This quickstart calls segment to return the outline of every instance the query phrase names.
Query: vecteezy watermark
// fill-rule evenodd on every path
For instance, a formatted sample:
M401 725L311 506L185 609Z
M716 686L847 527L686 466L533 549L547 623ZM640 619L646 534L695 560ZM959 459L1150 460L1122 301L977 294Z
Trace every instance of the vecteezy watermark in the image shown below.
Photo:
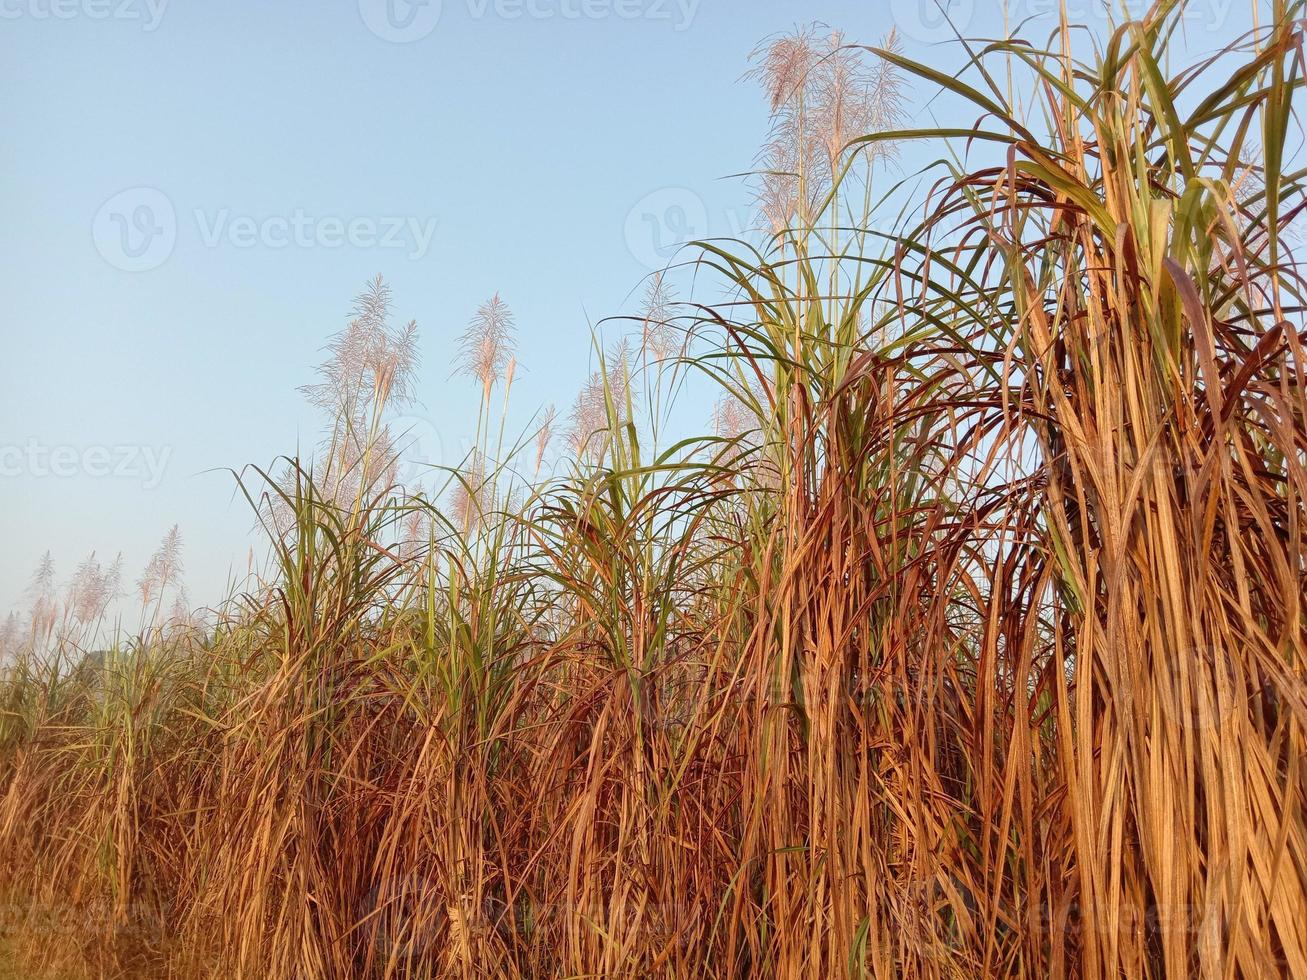
M1155 4L1155 0L1114 0L1110 3L1099 0L1011 0L1008 16L1009 23L1015 25L1030 20L1056 21L1064 8L1068 21L1073 24L1084 24L1096 21L1107 23L1142 19ZM1228 23L1234 0L1192 0L1180 6L1176 13L1180 21L1188 26L1213 31L1220 30Z
M85 903L50 901L15 902L0 907L0 938L19 932L27 936L51 938L84 938L90 936L102 937L110 931L117 937L159 942L172 934L168 924L172 911L170 903L152 905L131 901L124 910L111 901L92 900Z
M150 187L135 187L122 191L110 198L100 207L93 221L92 231L96 249L107 262L119 269L131 272L144 272L158 267L170 257L176 244L177 232L176 212L170 199L160 190Z
M297 207L291 214L259 217L234 215L228 208L209 213L197 208L194 214L202 243L207 247L215 248L225 244L242 249L264 247L272 249L297 248L337 248L345 246L363 249L406 249L408 258L416 260L425 257L438 224L435 218L420 219L413 216L355 216L347 219L335 216L316 217Z
M891 20L906 37L922 43L937 43L963 36L976 25L978 11L985 6L974 0L890 0ZM1005 21L1013 26L1030 22L1057 22L1064 10L1071 24L1104 24L1141 19L1156 0L1012 0L1008 0ZM1176 14L1187 25L1210 31L1220 30L1228 24L1234 0L1190 0ZM990 8L1001 14L986 25L985 30L1000 31L1004 23L1001 5L992 4Z
M893 23L907 38L924 43L933 43L950 40L970 27L976 9L975 0L890 0L890 12Z
M688 256L681 253L690 243L717 240L744 241L763 252L775 244L771 230L763 225L763 216L756 206L709 206L700 194L687 187L667 187L646 194L633 205L625 217L623 233L628 252L645 268L656 273ZM897 223L885 215L864 222L846 245L864 245L881 247L880 243L891 240L898 230ZM802 235L802 228L795 222L792 230Z
M30 19L35 21L58 20L64 21L76 19L130 21L140 22L145 33L153 32L160 24L170 0L0 0L0 20Z
M468 17L479 20L491 17L509 21L528 19L596 20L607 19L669 23L678 32L686 30L694 20L700 0L464 0ZM365 25L381 40L398 43L419 41L432 33L440 20L442 9L441 0L359 0L359 10Z
M440 470L446 463L444 443L439 429L430 417L416 413L402 413L388 424L394 448L396 461L395 482L411 491L433 482L440 482L448 476Z
M0 444L0 478L27 476L38 478L52 477L65 479L77 477L128 479L140 480L143 490L153 490L161 484L173 447L129 444L79 446L46 444L30 438L25 444Z
M687 244L713 237L742 237L748 230L749 221L747 213L728 210L712 218L703 197L687 187L668 187L651 192L640 199L628 212L624 224L624 237L629 252L643 266L652 271L664 270Z
M437 219L398 215L340 217L336 215L316 216L299 207L286 214L260 215L238 214L227 208L212 210L197 208L192 213L200 242L205 248L312 248L403 249L409 259L420 260L427 254L437 227ZM179 235L179 219L171 198L155 187L133 187L114 195L101 206L93 221L93 238L96 249L109 264L126 272L145 272L159 267L172 255Z
M480 19L490 16L505 20L530 19L598 20L602 19L637 20L669 23L675 31L684 31L690 26L697 12L699 0L467 0L469 13L475 18Z
M382 40L397 43L417 42L432 33L440 20L442 7L441 0L359 0L359 10L364 23L372 33Z

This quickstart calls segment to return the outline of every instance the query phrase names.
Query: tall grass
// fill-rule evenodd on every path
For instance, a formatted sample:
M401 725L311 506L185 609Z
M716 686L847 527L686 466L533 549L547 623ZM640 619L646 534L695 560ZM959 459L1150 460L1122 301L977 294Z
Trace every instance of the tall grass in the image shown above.
M562 474L539 477L553 411L517 446L505 440L504 407L512 386L511 315L496 296L463 341L482 407L475 452L455 474L456 508L396 486L381 410L406 378L411 331L359 354L326 394L337 423L321 464L241 477L269 532L275 566L206 629L146 629L96 662L75 664L34 642L0 680L0 876L18 949L96 975L303 977L1307 977L1306 399L1300 279L1286 232L1303 209L1302 173L1288 168L1291 110L1303 68L1301 4L1279 2L1273 21L1204 62L1169 71L1182 5L1163 1L1078 59L1067 22L1051 38L966 44L967 70L954 78L880 47L875 68L945 88L973 114L949 130L884 129L894 100L879 103L876 130L831 158L829 132L807 129L805 77L834 53L802 32L769 48L781 147L761 185L776 236L761 250L740 242L702 242L695 263L727 297L711 305L675 304L659 278L637 349L605 357L578 402ZM908 140L928 141L942 156L893 234L875 234L867 170ZM723 389L714 432L663 447L639 412L676 392L690 371ZM357 317L385 318L380 282L365 293Z

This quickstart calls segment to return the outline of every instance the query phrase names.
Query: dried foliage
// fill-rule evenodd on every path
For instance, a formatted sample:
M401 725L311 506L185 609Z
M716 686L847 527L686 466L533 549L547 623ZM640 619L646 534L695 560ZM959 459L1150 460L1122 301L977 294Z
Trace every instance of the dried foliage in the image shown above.
M992 44L958 80L882 48L886 63L975 106L977 126L916 137L954 145L888 251L812 259L818 248L703 245L702 270L730 286L732 302L697 307L691 360L723 388L712 436L656 452L641 443L630 397L632 349L609 351L572 411L573 470L514 497L506 452L482 438L465 469L510 506L451 514L373 481L345 508L316 474L268 481L293 519L271 542L276 568L210 628L163 633L76 669L28 655L0 678L0 889L13 898L17 944L96 976L328 978L497 977L1258 978L1307 975L1307 387L1301 277L1282 232L1305 205L1300 175L1284 167L1286 134L1303 67L1302 6L1284 4L1262 30L1190 69L1168 74L1168 44L1184 9L1166 1L1115 31L1091 61L1075 60L1068 25L1050 45ZM767 50L776 107L810 68L812 37ZM1050 125L1036 136L997 87L1011 57ZM33 594L54 587L46 564ZM50 938L61 915L79 926Z

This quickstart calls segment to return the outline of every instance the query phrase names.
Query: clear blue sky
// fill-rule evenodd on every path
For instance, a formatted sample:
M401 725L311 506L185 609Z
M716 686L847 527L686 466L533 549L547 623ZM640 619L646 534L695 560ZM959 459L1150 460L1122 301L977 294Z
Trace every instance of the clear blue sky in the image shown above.
M219 599L230 569L243 572L253 518L224 468L269 461L317 439L317 421L295 389L310 380L324 340L344 324L354 293L376 272L391 281L397 316L419 320L425 353L418 415L454 463L472 426L476 397L468 383L449 380L452 343L479 303L498 289L517 315L522 371L514 401L530 407L554 401L564 414L587 370L591 323L628 310L661 240L732 234L749 221L748 190L729 176L750 168L767 125L761 95L740 78L759 39L802 22L820 20L870 44L898 24L908 55L957 64L957 52L929 46L939 37L928 0L437 0L411 7L402 0L171 0L0 0L0 125L3 129L0 404L5 472L0 477L0 611L17 604L42 552L53 551L62 585L86 553L123 554L132 582L169 526L181 524L191 597L201 604ZM1196 0L1195 47L1209 49L1232 37L1247 0ZM998 33L997 3L966 0L953 6L973 33ZM1051 26L1049 0L1018 0L1021 10Z

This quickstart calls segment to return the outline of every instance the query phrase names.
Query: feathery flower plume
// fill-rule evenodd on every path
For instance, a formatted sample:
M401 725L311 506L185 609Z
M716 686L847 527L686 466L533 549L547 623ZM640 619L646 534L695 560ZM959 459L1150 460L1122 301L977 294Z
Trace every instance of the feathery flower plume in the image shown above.
M753 54L751 60L757 59L761 52L761 65L749 74L761 82L769 99L770 111L774 116L795 110L797 97L801 95L814 61L818 56L816 49L816 25L809 25L764 42Z
M820 37L816 23L770 40L753 54L758 66L749 74L761 83L769 103L772 120L770 136L760 155L761 168L756 195L759 211L775 234L796 223L810 224L841 171L843 151L850 141L864 135L901 128L904 116L904 84L898 68L883 58L870 56L865 49L848 46L842 32L834 31ZM896 151L892 144L878 143L863 151L869 160L892 157ZM886 51L898 50L898 33L892 30L881 43Z
M808 120L807 90L813 65L818 57L815 28L810 25L771 39L753 53L752 59L761 62L748 75L760 83L768 100L772 123L770 136L761 153L762 172L757 193L758 206L773 232L780 232L799 219L810 221L821 194L814 191L814 180L820 145Z
M36 598L53 595L55 568L51 553L47 550L41 558L29 584L29 594Z
M557 412L555 406L551 404L545 410L543 414L540 428L536 436L536 454L535 471L539 473L543 460L553 436L556 417Z
M835 30L827 38L824 55L814 66L812 76L814 119L825 153L825 166L831 179L838 175L843 151L850 141L861 136L901 128L905 113L904 84L900 70L882 57L872 56L868 64L868 52L862 48L849 46L843 33ZM897 151L893 143L878 142L865 151L871 157L887 157ZM892 29L879 46L887 51L896 52L900 47L896 28Z
M182 628L189 627L195 624L195 618L190 606L187 592L184 586L179 586L175 592L168 618L168 626L175 628Z
M494 491L493 482L487 474L486 459L480 451L474 449L466 465L462 470L452 489L452 499L451 504L456 523L466 534L479 525L494 505Z
M174 525L165 536L159 548L151 558L138 582L138 589L143 607L159 600L167 587L174 582L182 572L181 554L181 539L178 525Z
M589 377L576 396L571 413L571 425L568 440L571 449L578 457L587 458L594 462L601 458L606 447L606 440L599 437L607 432L608 421L603 373L595 371Z
M757 427L757 421L750 410L739 398L728 394L719 398L714 407L712 415L712 424L715 435L724 439L739 439Z
M37 636L47 637L53 630L58 613L58 602L55 592L55 568L51 554L48 550L40 561L27 590L27 594L31 602L31 615L33 630Z
M419 556L430 541L430 521L427 513L421 509L414 507L406 512L400 524L400 538L398 544L398 549L401 556L409 558Z
M488 400L493 385L503 377L512 360L515 344L515 327L513 315L497 292L491 299L482 304L459 340L459 355L462 372L480 381L483 387L483 396Z
M671 322L671 311L675 301L672 289L665 281L662 273L658 272L651 279L645 293L642 312L641 355L659 362L668 359L677 351L675 330Z
M361 486L381 480L393 481L396 453L389 431L382 419L387 408L412 401L419 356L417 322L410 321L399 329L390 325L390 288L379 275L355 299L353 314L347 326L328 343L328 358L316 369L320 380L301 389L310 403L323 410L331 420L320 473L329 498L342 507L353 500ZM280 528L284 522L279 519L274 523Z
M627 421L628 403L636 394L632 367L633 357L630 339L625 336L610 346L604 358L603 368L614 410L617 414L619 422Z
M123 555L119 552L103 578L103 589L110 604L121 596L123 565Z
M629 341L625 338L611 347L604 357L601 369L592 373L576 397L571 414L570 447L577 456L596 463L602 459L611 444L615 427L627 421L629 405L632 395L631 354Z
M121 572L121 554L108 570L103 569L93 552L77 569L70 584L67 603L74 620L83 625L97 621L103 616L111 602L117 597Z
M11 612L6 616L3 626L0 626L0 666L19 653L20 643L20 621L17 613Z
M866 133L885 133L903 128L908 118L906 82L899 67L882 57L876 56L870 72L867 96ZM896 141L875 142L866 152L876 159L892 160L898 157L900 146ZM902 47L896 26L882 40L879 48L892 54L900 54ZM864 134L854 133L849 138L854 138Z
M311 403L334 415L341 415L353 422L365 424L377 394L383 394L382 404L392 400L401 402L411 398L414 375L418 361L416 321L411 321L397 331L390 326L390 287L378 276L356 297L352 317L346 328L332 338L327 347L330 356L318 368L320 381L301 389Z

